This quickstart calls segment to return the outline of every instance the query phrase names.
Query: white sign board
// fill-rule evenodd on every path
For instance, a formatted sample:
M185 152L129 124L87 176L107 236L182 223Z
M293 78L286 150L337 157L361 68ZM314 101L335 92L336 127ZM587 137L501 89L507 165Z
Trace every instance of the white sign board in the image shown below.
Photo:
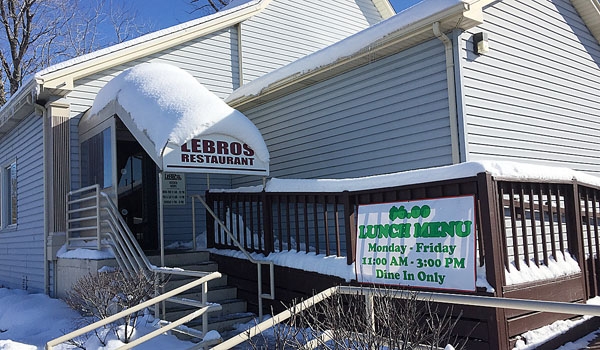
M251 175L268 175L268 165L257 157L251 146L237 139L227 135L217 134L211 134L194 138L182 145L176 145L171 143L167 144L163 153L163 168L165 171L188 172L217 173L244 174Z
M162 196L163 200L163 204L166 206L172 206L185 205L186 201L186 188L185 173L166 173L166 171L163 175L163 192Z
M359 206L357 227L356 264L357 281L370 284L381 284L464 291L476 291L476 262L475 258L476 246L474 199L473 195L447 198L367 205Z

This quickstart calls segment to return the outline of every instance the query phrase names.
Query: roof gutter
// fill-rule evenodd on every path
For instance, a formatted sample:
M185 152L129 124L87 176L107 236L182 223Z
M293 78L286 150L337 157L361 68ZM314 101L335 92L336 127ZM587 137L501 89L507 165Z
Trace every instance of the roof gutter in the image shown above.
M449 109L449 115L451 139L452 159L453 164L458 164L460 160L459 148L458 121L456 102L456 91L454 71L453 47L452 42L445 34L440 31L440 22L435 22L433 25L433 31L435 35L443 44L445 48L446 71L447 79L447 85Z
M435 37L431 30L433 23L439 23L440 31L451 30L457 28L465 30L483 23L482 6L462 2L440 12L402 28L366 45L361 49L345 57L340 58L336 61L316 67L311 70L295 73L272 83L262 88L261 93L236 96L235 92L225 101L234 108L244 110L315 83L332 77L391 55ZM310 59L321 52L322 50L305 57L304 59ZM254 83L259 83L262 78L258 78ZM353 40L353 36L342 41Z
M35 79L30 79L0 108L0 139L6 134L21 120L31 114L33 110L31 109L34 103L37 99L38 91L38 86Z

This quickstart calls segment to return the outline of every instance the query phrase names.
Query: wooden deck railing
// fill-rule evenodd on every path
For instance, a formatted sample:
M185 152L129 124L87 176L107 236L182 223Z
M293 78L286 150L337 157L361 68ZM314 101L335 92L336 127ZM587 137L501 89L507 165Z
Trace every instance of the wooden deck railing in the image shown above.
M477 220L479 263L487 266L492 285L506 285L505 273L509 269L521 270L523 263L528 267L549 266L551 260L571 256L579 262L586 281L586 293L588 297L600 295L600 266L598 255L600 248L600 189L573 182L550 182L538 183L505 179L495 180L488 174L482 173L472 177L437 182L368 190L325 193L306 192L302 193L262 192L254 193L208 192L206 197L208 203L219 217L230 227L246 250L267 255L273 252L292 251L347 257L348 264L353 263L355 258L355 216L359 205L386 202L469 195L474 195L477 202L476 214ZM236 249L223 232L208 222L208 243L210 247L225 249ZM494 259L501 263L496 266Z
M600 295L600 188L575 181L529 181L521 179L495 178L486 172L474 176L443 181L366 190L329 193L279 193L270 192L248 193L207 193L207 201L221 219L229 225L247 250L268 255L273 252L298 251L346 257L348 265L355 261L356 219L358 205L470 195L476 198L477 257L479 266L485 266L487 282L494 288L493 292L480 287L476 295L579 303ZM487 325L485 334L478 334L485 344L496 344L501 348L512 347L517 336L528 330L544 326L555 320L562 319L564 315L506 309L497 309L490 311L470 311L471 318L465 319L466 329L470 323ZM208 246L223 249L235 249L225 235L208 222ZM569 263L570 271L539 278L521 280L513 279L524 271L540 275L551 268L560 268L560 264Z

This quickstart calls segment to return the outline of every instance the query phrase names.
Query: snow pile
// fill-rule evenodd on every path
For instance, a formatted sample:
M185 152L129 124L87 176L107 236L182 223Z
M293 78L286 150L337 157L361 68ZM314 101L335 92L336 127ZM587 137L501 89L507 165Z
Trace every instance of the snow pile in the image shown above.
M97 250L93 248L88 249L86 248L78 248L71 250L67 250L66 245L63 245L57 253L57 258L68 259L84 259L93 260L114 259L115 257L113 251L109 249Z
M240 112L230 107L222 100L197 81L192 75L180 68L164 63L144 63L125 70L106 84L98 93L89 114L89 118L93 119L105 107L113 101L117 101L129 114L137 129L153 142L157 157L161 156L164 148L169 141L180 146L196 136L204 134L221 134L236 138L252 147L260 160L268 163L269 154L261 134L253 123Z
M524 333L516 343L514 349L521 350L536 349L537 346L557 336L566 332L570 329L590 318L589 316L585 316L581 319L576 321L570 320L561 320L557 321L552 324ZM576 342L568 343L560 347L559 350L584 349L593 340L600 335L600 330L598 330L589 334ZM585 302L591 305L600 305L600 297L596 297Z
M283 266L305 271L318 273L331 276L336 276L341 278L348 282L356 278L354 264L348 265L346 257L328 256L321 254L293 251L287 251L271 253L266 257L262 254L254 253L250 253L253 259L260 261L271 261L279 266ZM210 248L208 249L211 253L241 259L246 259L246 256L241 251Z
M47 342L78 328L81 324L82 318L77 312L69 308L65 303L42 294L28 294L24 291L0 288L0 350L42 350ZM135 348L140 350L163 349L187 349L193 344L179 340L174 336L164 334ZM103 347L98 341L96 336L92 335L85 344L87 349L101 349L108 350L120 348L124 344L109 335L107 347ZM138 320L140 326L136 331L133 338L138 338L154 330L151 324L153 320L149 314ZM61 344L56 348L62 350L74 348L66 344Z
M537 266L532 258L528 265L524 260L520 260L520 270L516 268L515 262L512 262L506 272L506 284L510 285L528 282L532 282L541 280L552 279L581 272L578 262L569 254L565 255L561 252L557 252L558 258L549 257L547 266L543 265Z

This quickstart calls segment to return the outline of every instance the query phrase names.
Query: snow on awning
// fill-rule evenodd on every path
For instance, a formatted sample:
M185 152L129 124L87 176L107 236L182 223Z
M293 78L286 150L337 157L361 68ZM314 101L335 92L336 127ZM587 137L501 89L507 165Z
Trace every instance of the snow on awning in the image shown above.
M110 115L117 114L136 139L162 170L169 171L269 175L269 153L261 134L254 124L240 112L230 107L196 80L192 75L177 67L162 63L144 63L125 70L107 83L98 93L89 114L88 122L96 118L100 121Z

